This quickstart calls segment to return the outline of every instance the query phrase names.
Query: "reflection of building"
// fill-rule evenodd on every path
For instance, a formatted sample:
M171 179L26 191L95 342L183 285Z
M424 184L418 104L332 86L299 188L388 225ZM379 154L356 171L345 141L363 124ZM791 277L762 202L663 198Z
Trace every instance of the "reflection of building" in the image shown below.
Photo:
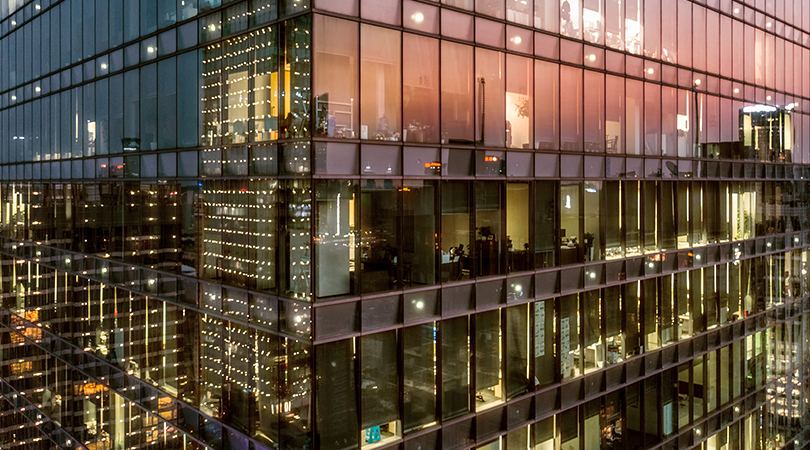
M754 159L762 161L779 162L792 162L794 128L791 113L789 109L782 109L770 106L757 105L744 107L739 114L740 140L743 147L750 153L746 155L746 159ZM792 102L790 108L794 108Z
M807 185L810 144L806 67L810 10L805 2L588 0L202 0L168 1L0 1L0 347L0 446L9 448L314 449L766 449L807 447L810 366L807 269L810 223Z

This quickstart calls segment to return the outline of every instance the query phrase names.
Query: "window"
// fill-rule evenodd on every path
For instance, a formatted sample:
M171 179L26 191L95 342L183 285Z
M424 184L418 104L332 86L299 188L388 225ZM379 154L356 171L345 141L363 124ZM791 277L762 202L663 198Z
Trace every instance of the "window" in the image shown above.
M563 381L564 380L580 376L583 372L583 363L582 358L576 357L580 352L580 314L579 299L577 295L567 295L559 299L559 314L558 321L560 345L559 351L560 357L560 368Z
M514 55L507 55L506 118L506 147L531 149L533 140L532 135L533 85L532 81L534 76L532 60Z
M397 368L398 353L397 336L397 331L390 331L382 333L373 334L359 338L361 374L360 381L362 412L361 435L365 445L394 440L402 436L402 427L399 415L399 386ZM350 357L348 363L352 363Z
M472 82L473 76L473 47L446 41L442 41L441 68L442 123L441 138L442 143L450 143L469 144L473 142L474 136L473 130L474 126L473 115L474 110L473 97L474 91Z
M602 337L602 301L600 289L581 293L582 311L582 328L584 351L584 372L588 373L603 367L605 363L605 352L606 348L605 343Z
M502 198L503 184L499 182L480 181L475 183L475 206L476 216L475 257L478 263L476 267L476 275L481 276L496 275L504 272L501 257L504 245L503 238L502 220L501 216L503 207Z
M560 109L561 127L560 132L561 144L561 149L565 151L581 151L583 146L583 70L567 66L560 66Z
M399 287L400 274L399 269L401 261L399 237L397 231L397 223L400 208L399 201L400 182L396 180L380 180L366 180L360 190L360 242L356 243L360 246L361 293L368 293L394 289Z
M504 388L502 375L501 334L501 310L495 310L487 312L475 314L475 367L476 411L480 411L495 404L503 402L504 398Z
M282 90L281 108L284 114L279 127L281 138L304 138L309 136L309 111L311 60L310 42L311 16L301 16L284 22L283 33L285 45L283 58L281 62L284 70L281 76L283 81L278 83L282 86L289 86L288 90ZM295 0L295 8L301 7L306 10L308 2Z
M404 409L403 424L404 432L415 431L436 423L436 322L431 322L425 324L404 328L402 332L403 348Z
M439 40L406 33L403 38L403 101L403 138L404 142L431 143L438 142L440 137L439 114ZM445 78L451 74L442 73Z
M535 138L535 149L559 150L560 128L560 77L558 64L535 60L535 90L536 94L535 105L535 120L534 124Z
M436 283L436 256L438 224L435 215L436 202L439 186L437 181L421 180L404 180L402 191L403 203L402 226L403 284L408 287L430 285Z
M452 319L443 320L440 327L442 352L441 357L442 383L442 419L447 420L466 414L470 407L470 397L468 385L469 381L469 355L468 316L463 316Z
M340 180L318 180L316 184L316 234L316 252L318 276L316 284L316 297L325 297L355 293L356 273L355 239L357 234L354 212L359 209L355 199L356 191L356 182Z
M471 276L472 258L470 223L471 213L470 194L470 184L465 181L442 181L441 253L441 278L443 282L467 279Z
M359 82L358 65L359 38L357 24L349 21L316 15L314 21L314 41L315 63L314 96L316 117L315 132L317 136L344 138L359 138L357 123L359 102L355 103L358 98L358 86ZM341 39L334 39L334 36L341 36Z
M504 125L506 118L505 80L504 71L505 57L504 53L488 50L481 48L476 48L475 59L476 64L475 81L476 103L476 142L483 145L500 147L505 145L505 129Z
M391 30L363 24L361 28L361 71L360 75L362 100L360 122L360 139L367 139L401 141L401 108L400 104L401 90L401 33Z

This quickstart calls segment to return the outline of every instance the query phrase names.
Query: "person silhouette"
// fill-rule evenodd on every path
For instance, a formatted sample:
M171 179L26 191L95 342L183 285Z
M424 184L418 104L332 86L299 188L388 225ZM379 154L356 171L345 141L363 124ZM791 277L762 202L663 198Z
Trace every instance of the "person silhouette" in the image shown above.
M565 0L561 6L561 13L560 15L562 23L562 28L561 32L568 36L573 35L573 26L571 22L571 14L569 0Z

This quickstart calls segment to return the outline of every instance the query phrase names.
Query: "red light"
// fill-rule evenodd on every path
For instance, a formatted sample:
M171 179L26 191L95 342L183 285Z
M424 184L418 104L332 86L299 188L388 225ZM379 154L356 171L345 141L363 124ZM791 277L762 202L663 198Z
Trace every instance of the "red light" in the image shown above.
M123 165L119 165L118 164L117 169L122 169L123 167Z
M243 188L239 191L243 193L247 192L247 189L246 188Z
M101 168L106 168L107 166L107 164L101 164Z

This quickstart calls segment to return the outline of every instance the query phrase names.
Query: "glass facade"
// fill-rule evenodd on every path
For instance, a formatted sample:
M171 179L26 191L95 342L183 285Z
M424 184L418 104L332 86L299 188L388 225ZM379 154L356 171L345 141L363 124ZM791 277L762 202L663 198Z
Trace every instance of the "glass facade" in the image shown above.
M427 449L548 450L637 449L766 450L810 446L810 194L810 4L792 0L0 0L0 446L37 449Z

